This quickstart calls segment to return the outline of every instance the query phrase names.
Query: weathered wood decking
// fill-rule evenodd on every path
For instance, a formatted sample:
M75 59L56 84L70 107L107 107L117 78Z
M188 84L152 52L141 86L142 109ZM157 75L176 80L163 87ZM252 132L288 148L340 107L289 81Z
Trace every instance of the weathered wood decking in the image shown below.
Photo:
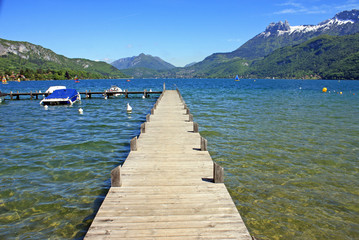
M112 171L112 185L85 238L89 240L96 239L251 239L248 232L224 184L220 183L213 183L213 161L207 151L201 151L201 137L194 127L194 123L189 121L191 117L181 101L180 92L167 90L161 95L161 99L146 122L141 128L142 132L138 139L132 141L131 151L123 166L116 168ZM120 184L118 175L121 171L121 187L113 187Z

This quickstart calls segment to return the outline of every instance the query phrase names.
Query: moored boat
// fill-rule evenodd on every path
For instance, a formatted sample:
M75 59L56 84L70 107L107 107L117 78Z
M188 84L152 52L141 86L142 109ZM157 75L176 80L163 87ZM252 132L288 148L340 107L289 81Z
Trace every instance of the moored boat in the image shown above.
M113 85L110 89L105 90L106 95L110 96L114 96L116 97L122 95L123 90L117 86Z
M77 90L73 89L57 89L59 90L54 90L51 94L42 100L41 100L40 104L45 105L71 105L77 101L80 101L81 99L80 93Z
M0 102L1 104L4 100L6 95L7 96L9 94L2 93L0 90Z

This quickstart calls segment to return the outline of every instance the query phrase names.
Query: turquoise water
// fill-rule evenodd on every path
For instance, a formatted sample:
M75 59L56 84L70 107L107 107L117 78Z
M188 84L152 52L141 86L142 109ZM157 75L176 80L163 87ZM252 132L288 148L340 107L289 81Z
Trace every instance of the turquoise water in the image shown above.
M178 86L196 121L202 136L208 139L208 147L213 159L225 168L225 183L250 232L258 239L359 239L359 81L259 80L177 80L160 80L84 80L76 84L71 81L11 82L7 85L0 86L2 92L17 91L45 91L49 86L62 85L82 91L89 90L93 91L104 90L114 84L132 91L147 89L161 90L164 81L168 89ZM142 99L138 97L109 99L93 97L71 107L61 106L51 106L46 110L38 104L40 100L7 101L0 105L1 120L0 125L0 239L82 239L110 185L110 170L126 159L129 151L129 139L139 134L139 129L157 98ZM133 108L133 114L126 114L127 101ZM78 115L78 107L84 108L84 115ZM330 93L321 93L322 87L327 87Z

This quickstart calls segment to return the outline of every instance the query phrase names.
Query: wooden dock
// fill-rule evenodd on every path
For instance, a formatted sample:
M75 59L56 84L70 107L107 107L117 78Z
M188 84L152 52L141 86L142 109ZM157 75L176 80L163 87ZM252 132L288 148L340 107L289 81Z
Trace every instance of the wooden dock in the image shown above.
M193 117L186 106L179 92L175 90L167 90L162 93L151 112L147 117L147 121L141 125L141 135L131 140L131 150L123 166L119 166L112 170L111 175L112 185L85 237L86 240L100 239L252 239L223 182L223 169L213 162L207 150L207 142L198 132L198 125L192 121Z
M85 98L92 98L92 95L99 95L107 98L112 96L116 94L121 94L126 98L128 98L130 94L131 95L141 95L146 97L146 98L153 94L160 94L163 92L161 91L145 91L147 90L141 91L130 91L126 90L122 92L115 92L97 91L93 91L89 90L84 92L79 92L80 94L85 96ZM18 92L2 93L10 97L10 100L20 100L20 96L29 96L32 101L35 97L35 99L39 99L39 97L45 97L49 95L49 93L44 93L38 91L34 92Z

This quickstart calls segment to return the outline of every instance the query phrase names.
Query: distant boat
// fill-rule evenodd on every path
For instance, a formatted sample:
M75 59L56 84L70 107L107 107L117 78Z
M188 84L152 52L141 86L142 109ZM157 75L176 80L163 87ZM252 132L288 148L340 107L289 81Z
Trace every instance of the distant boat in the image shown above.
M80 93L77 90L73 89L57 89L59 90L54 90L50 95L45 98L46 99L41 100L40 104L45 105L71 105L77 101L80 101L81 99Z
M235 81L239 81L239 79L238 75L236 75L235 80Z
M3 76L2 80L2 84L8 84L7 80L5 76Z

